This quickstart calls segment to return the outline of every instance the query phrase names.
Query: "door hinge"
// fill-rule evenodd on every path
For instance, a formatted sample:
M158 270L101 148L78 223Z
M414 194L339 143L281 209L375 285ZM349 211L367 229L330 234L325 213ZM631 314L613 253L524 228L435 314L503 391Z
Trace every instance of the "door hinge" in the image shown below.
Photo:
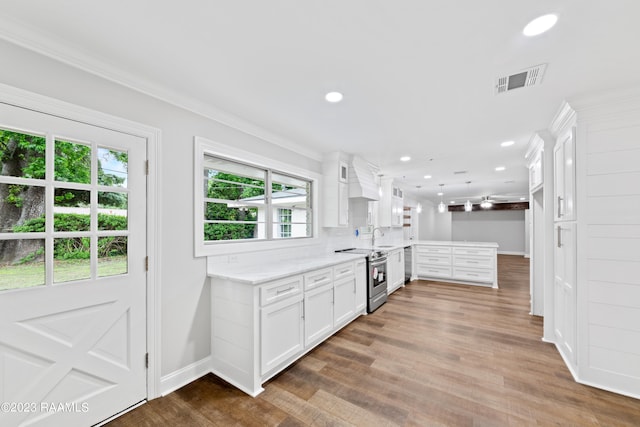
M145 368L148 368L149 366L149 353L146 353L145 356Z
M145 258L145 271L148 271L149 269L149 258L147 255Z

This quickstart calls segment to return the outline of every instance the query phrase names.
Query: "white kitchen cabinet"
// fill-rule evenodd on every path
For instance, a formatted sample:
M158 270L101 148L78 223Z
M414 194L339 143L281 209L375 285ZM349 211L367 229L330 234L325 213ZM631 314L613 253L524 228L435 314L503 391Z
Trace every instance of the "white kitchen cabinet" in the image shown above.
M303 339L302 304L302 295L297 295L261 309L261 326L260 333L262 338L261 355L261 374L264 375L284 362L300 354L304 347Z
M637 255L640 244L640 216L637 208L640 203L640 89L580 96L563 103L548 129L555 139L554 162L555 178L552 223L547 224L554 245L553 281L548 281L545 290L544 323L553 325L553 332L546 339L553 341L576 381L637 398L640 394L640 303L638 290L640 285L640 259ZM554 298L547 304L547 295Z
M254 397L261 392L263 383L281 371L359 315L366 313L366 273L365 260L361 258L343 261L347 255L332 255L330 263L321 265L316 268L302 267L306 270L298 274L291 273L297 269L289 263L265 265L261 268L235 268L226 273L208 271L211 278L212 327L211 346L211 372ZM319 263L317 259L303 260L300 265ZM269 280L271 274L275 279Z
M567 130L558 138L554 151L554 221L570 221L575 220L575 126Z
M366 312L367 296L367 271L366 260L363 259L355 262L355 269L356 291L355 295L356 305L356 313Z
M334 300L333 323L334 327L338 328L342 326L352 319L355 313L356 304L355 299L355 276L343 278L335 282L333 290L334 294Z
M403 223L403 190L394 184L393 178L381 178L382 197L378 204L378 226L383 227L402 227Z
M348 226L349 218L348 214L349 210L348 167L344 153L335 152L324 155L322 166L323 173L322 188L322 200L323 212L322 219L324 227L344 227Z
M538 150L534 157L529 165L529 188L532 193L542 185L544 181L543 160L543 154L542 150Z
M334 294L333 317L333 327L337 329L341 327L353 318L356 312L356 281L354 263L347 263L333 267L333 290Z
M387 280L388 284L387 289L387 293L390 294L396 290L404 284L404 248L396 249L389 251L387 261Z
M571 365L575 367L576 359L576 305L577 301L576 294L576 226L575 222L561 222L556 224L554 259L554 294L555 298L554 329L556 342L565 357Z
M310 291L305 292L304 299L304 345L309 346L323 340L330 335L333 329L333 286L331 282L327 284L314 289Z
M419 278L478 285L498 287L497 266L497 244L484 242L434 242L418 242L414 244L416 265L415 270Z

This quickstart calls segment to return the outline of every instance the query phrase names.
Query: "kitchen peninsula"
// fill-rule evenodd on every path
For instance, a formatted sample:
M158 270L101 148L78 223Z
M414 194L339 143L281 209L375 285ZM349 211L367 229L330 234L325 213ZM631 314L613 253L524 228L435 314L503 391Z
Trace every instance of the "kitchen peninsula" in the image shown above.
M254 397L264 390L261 385L360 315L366 313L366 262L364 256L359 254L328 254L279 263L268 263L252 266L240 265L208 267L211 286L212 318L211 353L211 372Z
M493 287L498 289L497 260L497 254L498 244L494 242L439 241L418 241L413 243L414 251L414 264L412 278L445 281L449 282Z

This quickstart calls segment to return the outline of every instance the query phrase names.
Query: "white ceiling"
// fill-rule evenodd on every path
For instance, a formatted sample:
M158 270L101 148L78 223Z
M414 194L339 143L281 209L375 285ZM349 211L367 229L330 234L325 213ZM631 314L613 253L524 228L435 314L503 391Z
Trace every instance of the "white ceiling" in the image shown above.
M526 196L528 181L523 156L533 131L547 127L563 99L579 94L640 83L640 0L484 0L433 1L423 0L327 0L312 2L296 0L244 1L195 0L113 0L95 3L84 0L1 0L0 36L180 104L212 111L232 122L236 116L267 130L271 140L286 145L293 141L303 153L321 153L337 150L358 154L380 167L383 174L398 177L408 191L422 198L437 199L438 184L443 183L447 201L471 196L496 195ZM543 63L549 64L542 85L494 96L494 78ZM531 39L522 35L522 29L531 19L547 13L557 13L559 23L549 32ZM323 95L332 89L345 93L341 104L327 104ZM514 139L512 148L500 148L500 142ZM403 154L413 157L407 164L398 160ZM454 175L453 171L468 170L468 174ZM500 165L507 167L502 173L493 169Z

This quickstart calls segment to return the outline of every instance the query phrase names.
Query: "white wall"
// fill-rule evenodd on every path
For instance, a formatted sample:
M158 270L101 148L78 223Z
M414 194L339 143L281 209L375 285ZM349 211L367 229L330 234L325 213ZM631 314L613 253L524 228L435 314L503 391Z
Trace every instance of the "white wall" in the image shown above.
M501 253L524 255L525 251L525 215L523 210L513 211L506 211L499 211L453 212L452 222L453 240L462 241L498 242L499 246L498 252Z
M419 240L437 240L448 241L452 240L452 213L447 211L443 213L438 212L436 205L429 201L422 201L423 209L422 213L419 216Z
M164 376L206 358L210 353L210 309L205 258L194 258L193 137L197 135L300 167L318 173L322 170L319 162L196 114L176 107L156 99L0 40L3 65L0 69L0 82L16 87L161 129L160 163L158 172L159 182L159 237L161 256L159 278L161 298L161 342L161 371Z

